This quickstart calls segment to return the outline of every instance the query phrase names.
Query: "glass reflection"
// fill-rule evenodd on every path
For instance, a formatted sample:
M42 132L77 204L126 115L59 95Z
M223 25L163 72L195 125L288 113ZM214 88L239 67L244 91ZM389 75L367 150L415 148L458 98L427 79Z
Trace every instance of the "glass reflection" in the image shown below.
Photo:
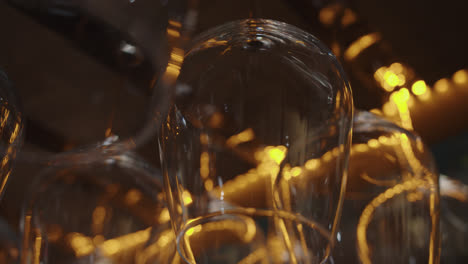
M169 210L183 259L189 263L210 263L194 241L198 240L197 230L225 215L252 218L257 226L266 226L270 229L262 231L266 240L274 234L276 244L282 246L285 257L272 263L318 263L327 257L333 244L333 237L339 218L347 160L352 113L351 91L340 65L330 51L311 35L290 25L273 20L249 19L227 23L204 32L196 39L187 53L181 68L173 105L165 122L161 128L160 142ZM329 163L333 156L333 164L319 173L314 170L318 160ZM240 254L224 263L236 263L247 256ZM250 242L251 253L263 251ZM296 219L287 218L288 214L296 215ZM192 221L201 222L194 227Z
M335 262L360 263L439 263L440 246L439 235L439 194L438 175L431 154L419 137L404 129L384 119L367 112L361 112L356 113L355 118L349 168L349 176L343 209L343 220L339 233L341 238L333 255Z
M54 165L41 172L31 186L23 210L22 224L23 238L21 263L35 264L40 263L133 263L137 252L150 238L153 229L164 223L158 222L165 207L160 199L162 192L158 173L137 157L130 154L110 156L100 152L100 159L77 160L70 162L63 157L59 157Z

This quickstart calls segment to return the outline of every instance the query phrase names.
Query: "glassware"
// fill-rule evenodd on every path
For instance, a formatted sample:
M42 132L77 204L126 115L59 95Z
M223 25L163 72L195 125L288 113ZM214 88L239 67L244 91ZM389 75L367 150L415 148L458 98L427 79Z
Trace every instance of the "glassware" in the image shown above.
M23 120L22 113L14 91L13 87L6 74L0 69L0 134L1 138L0 145L0 190L0 201L2 198L10 175L12 171L13 162L16 158L16 154L22 143L23 137Z
M96 144L109 149L110 145L127 150L141 145L154 135L160 115L165 116L173 82L177 76L183 53L183 46L196 17L194 0L155 1L149 0L111 1L107 0L90 1L84 0L10 0L0 2L3 16L14 23L10 37L3 40L0 49L9 53L0 53L0 57L6 58L2 62L9 71L23 101L28 124L27 140L46 151L55 153ZM41 154L34 157L40 159L48 156Z
M349 159L348 180L344 202L341 226L337 234L337 246L333 256L335 262L358 263L439 263L440 250L439 229L439 193L438 174L431 154L422 141L420 137L382 118L368 112L360 111L355 115L353 130L353 142Z
M187 242L182 246L187 246L184 250L189 250L191 259L199 263L271 263L267 252L268 249L264 235L263 228L256 224L256 219L245 215L231 214L218 215L207 221L203 219L193 222L182 239ZM184 256L180 256L177 249L176 238L174 231L169 224L157 230L157 234L152 235L153 239L138 253L135 264L166 263L170 263L177 264L186 263ZM280 255L284 252L276 251Z
M311 35L295 27L278 21L258 19L248 19L225 24L201 34L195 41L184 60L175 93L175 100L160 136L161 158L172 222L178 237L180 253L187 263L207 263L191 256L189 248L197 246L184 240L196 223L202 225L226 214L253 218L257 226L269 227L268 234L276 234L277 242L289 251L280 263L317 263L327 258L330 249L333 245L335 229L339 219L348 156L350 131L352 120L352 103L350 87L339 64L330 51ZM333 157L337 158L327 171L320 170L320 162L328 163ZM235 258L231 263L237 263Z
M143 161L131 154L107 155L101 153L100 158L83 159L80 155L74 161L68 153L65 160L57 160L56 164L41 172L30 187L23 208L21 228L22 232L22 246L21 263L121 263L134 263L136 253L150 238L152 230L169 222L169 214L162 200L164 196L160 186L161 179L159 173L150 167Z

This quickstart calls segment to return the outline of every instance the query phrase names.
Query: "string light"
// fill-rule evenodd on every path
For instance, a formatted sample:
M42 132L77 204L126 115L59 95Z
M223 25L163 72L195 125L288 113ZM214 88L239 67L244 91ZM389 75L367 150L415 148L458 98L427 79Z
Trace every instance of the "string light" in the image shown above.
M358 56L359 54L372 45L380 41L381 37L379 33L371 33L361 37L352 43L346 50L344 54L344 58L349 61L352 60Z

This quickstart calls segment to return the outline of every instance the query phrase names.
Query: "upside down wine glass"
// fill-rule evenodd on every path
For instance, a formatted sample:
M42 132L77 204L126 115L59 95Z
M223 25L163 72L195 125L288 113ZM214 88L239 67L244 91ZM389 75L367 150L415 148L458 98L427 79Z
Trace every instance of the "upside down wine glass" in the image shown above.
M79 156L73 161L68 154L66 159L41 171L28 190L22 210L21 232L22 230L21 264L50 263L77 264L111 263L128 264L135 263L139 251L161 227L169 226L169 214L165 206L160 173L138 157L130 153L115 155L102 154L97 157L89 157L85 159Z
M360 111L354 116L353 137L349 161L348 180L342 214L343 220L337 234L338 241L333 257L336 262L357 263L369 264L374 263L439 263L440 248L439 227L439 186L438 175L432 155L419 136L369 112Z
M165 116L171 94L172 85L177 76L183 54L184 45L196 20L195 0L178 0L164 1L142 0L119 1L101 0L94 1L84 0L0 0L2 15L16 22L12 36L0 44L0 49L9 53L0 52L1 61L9 71L23 101L28 124L27 139L42 150L55 153L97 144L101 147L117 146L124 150L132 149L144 143L153 136L160 116ZM49 156L36 155L37 160ZM26 71L29 78L23 78Z
M352 105L351 90L341 67L331 52L315 37L293 26L273 20L249 19L227 23L209 30L194 40L184 60L175 93L174 101L166 121L162 125L160 138L161 158L167 193L167 200L173 226L177 236L177 247L184 263L237 263L245 258L263 256L258 263L319 263L327 259L333 244L340 213L346 173L352 118ZM328 171L321 171L320 167L332 160ZM221 227L232 226L227 231ZM199 240L205 241L201 248ZM237 222L239 229L233 228Z

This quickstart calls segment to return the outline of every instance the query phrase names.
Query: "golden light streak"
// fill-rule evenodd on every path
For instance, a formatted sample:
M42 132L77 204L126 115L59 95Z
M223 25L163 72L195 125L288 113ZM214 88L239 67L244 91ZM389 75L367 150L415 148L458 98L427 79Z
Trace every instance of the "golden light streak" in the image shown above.
M174 48L171 53L170 56L171 61L173 61L178 63L182 63L183 61L184 56L184 52L183 50L178 48Z
M172 20L173 19L169 20L169 25L170 25L177 28L181 28L182 24L178 21Z
M304 234L303 229L303 225L299 223L298 225L297 223L297 229L300 237L300 241L302 249L302 253L304 254L304 259L308 260L309 258L310 260L309 253L309 252L306 240Z
M284 177L283 178L279 183L279 187L274 190L273 189L274 194L274 198L279 203L277 204L282 204L283 209L287 211L291 211L291 198L290 187L288 181L291 177L291 174L289 170L288 172L289 166L287 167L285 166L283 170ZM280 195L279 190L281 191L281 195L282 199L280 199Z
M179 264L181 263L179 254L175 254L175 255L171 263L172 264Z
M292 177L296 177L300 175L301 175L302 171L302 168L300 167L295 167L291 169L291 173Z
M188 258L191 263L196 263L194 255L190 245L190 240L189 242L190 236L192 236L195 232L196 228L198 228L200 229L196 231L199 232L201 229L201 225L198 225L187 230L183 238L184 238L184 242L185 246L184 247Z
M24 249L29 248L29 243L31 239L30 226L31 228L31 213L32 212L28 211L24 219L24 236L23 240L22 245ZM28 252L26 250L22 250L21 253L21 259L23 260L27 259Z
M173 82L176 80L180 73L181 65L183 61L184 57L184 52L182 49L178 48L173 48L170 55L170 60L166 68L166 70L163 76L163 78L169 81L169 82Z
M116 254L121 248L121 247L120 243L116 240L115 239L111 239L102 243L101 247L103 248L104 254L108 256Z
M165 230L158 235L158 239L153 243L149 246L144 249L144 251L137 255L137 259L136 263L139 264L147 264L150 259L151 258L155 256L159 253L164 251L171 243L175 242L175 235L172 229L167 229L169 230Z
M291 169L289 164L286 164L283 168L282 174L285 181L289 181L291 178Z
M370 251L367 240L367 228L373 216L375 209L388 200L406 191L412 191L419 188L427 188L429 183L425 180L419 179L412 179L399 184L398 184L382 193L375 198L366 206L361 215L358 224L357 231L358 253L360 259L363 264L371 264Z
M298 44L305 46L306 45L304 41L296 40L295 43Z
M369 150L369 148L367 144L356 144L352 146L352 151L361 152L365 152Z
M122 250L127 250L133 248L146 242L150 237L151 231L151 227L146 229L125 235L113 239L107 240L102 243L99 248L105 256L109 257L118 253Z
M179 31L174 29L168 28L167 30L167 34L172 37L177 38L181 37L180 36L180 32Z
M5 107L2 107L2 117L0 127L0 129L4 130L3 129L5 126L10 114L10 110Z
M3 193L5 189L7 183L10 175L11 173L11 168L3 177L0 188L0 193Z
M377 180L371 177L366 173L364 172L359 175L362 179L372 184L379 186L383 186L394 185L395 183L395 181L393 180Z
M410 97L410 95L408 89L404 88L400 89L400 90L393 93L392 94L390 98L395 104L398 111L402 127L409 130L413 130L412 120L411 119L410 114L407 103Z
M253 219L249 217L239 217L243 220L240 222L235 220L229 219L215 221L196 225L187 229L183 235L184 243L185 255L192 263L196 263L192 248L192 243L196 243L200 240L210 236L210 233L215 232L229 232L236 235L244 243L250 243L254 239L256 232L256 225ZM189 223L196 221L198 219L192 219Z
M416 192L409 193L407 196L407 200L410 202L415 202L419 200L423 199L423 194L421 192L415 191Z
M105 132L105 137L110 137L112 134L112 128L110 127L108 127Z
M192 235L201 231L202 230L202 226L200 225L196 225L198 226L192 227L190 228L186 231L185 236L191 237Z
M40 258L41 248L42 242L42 238L39 232L37 232L37 235L35 239L34 250L33 258L34 260L33 264L39 264L41 263Z
M211 39L210 39L206 42L208 43L212 45L213 46L209 46L209 47L221 45L225 45L229 42L225 40L218 40L213 38Z
M380 41L381 37L379 33L371 33L361 37L352 43L346 50L344 54L344 58L349 61L349 60L353 60L355 58L363 51L372 45Z
M283 160L286 157L287 147L279 145L281 146L268 146L264 148L260 149L255 152L254 156L258 163L257 167L250 170L246 173L238 175L233 179L225 183L222 187L218 186L212 191L218 198L223 192L226 197L233 193L244 187L249 183L257 181L264 179L269 179L273 185L275 181L277 176L280 171L279 165Z
M172 63L169 63L166 69L166 74L173 79L176 79L180 73L180 66Z
M388 144L389 140L389 138L385 136L379 136L378 140L381 144L386 145Z
M383 114L382 110L375 108L374 109L370 109L372 110L368 111L374 114L379 116L383 116Z
M461 85L462 84L466 84L468 81L468 71L464 69L463 69L454 73L452 77L454 83Z
M9 142L11 144L15 141L20 131L20 124L17 122L15 125L14 131L13 132L10 137Z
M407 135L402 133L401 135L400 133L400 140L402 149L406 159L409 163L411 167L418 176L422 171L423 167L419 161L414 154L413 149L412 151L411 143Z
M322 160L326 162L328 162L332 160L333 156L332 152L330 151L326 152L322 157Z
M310 159L312 160L308 160L305 164L305 168L308 170L316 170L320 165L320 160L318 159Z
M202 178L203 179L207 179L209 175L209 155L205 150L200 156L200 175Z
M9 155L5 155L2 160L1 165L2 170L4 168L5 168L10 160L10 156Z
M232 136L226 141L226 145L230 147L233 147L246 142L253 140L255 136L253 130L250 128L247 129L243 131L238 134Z
M368 142L369 147L374 148L378 148L380 145L379 141L376 139L370 139Z
M276 164L280 164L285 157L286 153L286 148L282 146L277 146L279 147L268 149L267 150L267 151L269 158L275 162Z
M277 219L278 221L279 228L283 237L284 244L286 245L286 249L288 250L290 259L289 258L289 263L296 264L297 264L296 254L294 253L294 249L290 238L283 219Z

